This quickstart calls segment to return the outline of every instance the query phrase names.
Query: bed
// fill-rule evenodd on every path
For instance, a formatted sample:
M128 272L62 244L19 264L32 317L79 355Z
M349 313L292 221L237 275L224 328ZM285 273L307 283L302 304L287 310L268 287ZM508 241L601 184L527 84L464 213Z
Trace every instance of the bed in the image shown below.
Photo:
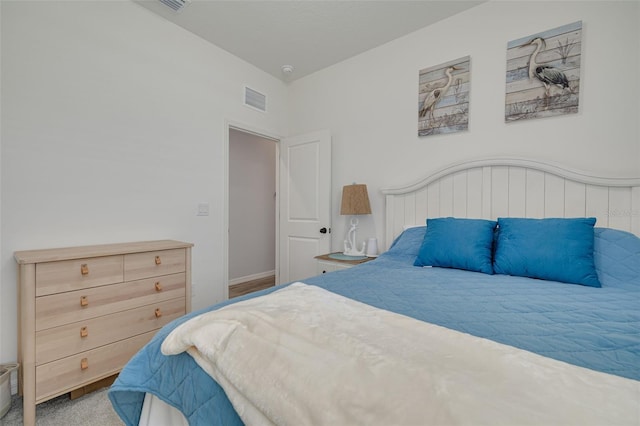
M519 159L480 159L448 166L411 185L383 189L386 206L386 251L375 260L346 270L324 274L229 301L186 315L163 328L125 367L108 393L114 407L126 425L153 424L160 416L167 425L183 420L191 424L390 424L640 424L640 238L640 179L592 176L552 164ZM260 323L236 326L264 307L285 324L298 329L274 337L270 347L264 340L268 334ZM227 336L256 328L255 336L234 346ZM212 340L219 335L216 350L199 347L199 342ZM272 352L272 356L259 369L255 355ZM254 386L234 381L237 375L259 380ZM321 363L317 377L305 374ZM233 323L233 331L219 326ZM308 347L312 337L320 342ZM267 391L253 396L254 389ZM313 336L302 335L313 329Z

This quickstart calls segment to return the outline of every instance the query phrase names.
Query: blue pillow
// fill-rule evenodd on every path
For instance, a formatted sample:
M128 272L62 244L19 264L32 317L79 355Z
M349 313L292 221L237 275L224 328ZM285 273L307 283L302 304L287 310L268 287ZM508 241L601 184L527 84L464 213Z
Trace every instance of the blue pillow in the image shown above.
M418 252L426 231L426 226L422 225L423 226L413 226L406 229L397 237L389 248L388 252L397 252L401 254L407 254L417 256Z
M492 259L493 234L497 222L483 219L463 219L449 217L445 218L426 219L427 226L425 236L413 266L434 266L460 269L493 274Z
M498 218L498 229L493 267L496 274L502 274L529 277L595 287L601 287L595 268L594 259L594 230L595 218L557 218L537 219L515 218Z
M640 237L625 231L608 228L594 228L594 263L600 282L603 287L615 286L636 290L640 288Z

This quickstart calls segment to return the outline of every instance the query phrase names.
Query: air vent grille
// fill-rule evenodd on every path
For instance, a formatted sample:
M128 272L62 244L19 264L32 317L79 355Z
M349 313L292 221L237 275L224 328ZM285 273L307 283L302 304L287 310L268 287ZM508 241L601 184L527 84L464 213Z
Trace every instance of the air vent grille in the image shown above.
M162 3L173 10L177 12L179 12L183 9L190 4L191 0L158 0Z
M245 86L244 97L244 105L254 108L263 112L266 112L266 104L267 100L265 95L255 90Z

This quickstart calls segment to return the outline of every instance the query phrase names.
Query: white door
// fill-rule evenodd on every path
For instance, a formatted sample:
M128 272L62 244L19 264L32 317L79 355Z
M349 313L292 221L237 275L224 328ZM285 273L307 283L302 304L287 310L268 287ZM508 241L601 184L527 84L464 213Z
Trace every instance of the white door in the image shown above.
M316 274L316 261L313 256L329 252L331 244L331 133L327 130L280 140L280 170L279 253L279 283L301 280Z

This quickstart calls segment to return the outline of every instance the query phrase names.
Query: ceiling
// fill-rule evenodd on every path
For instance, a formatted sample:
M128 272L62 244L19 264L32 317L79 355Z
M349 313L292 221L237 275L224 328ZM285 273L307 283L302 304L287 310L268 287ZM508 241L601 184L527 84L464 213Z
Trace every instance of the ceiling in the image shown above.
M134 0L142 6L284 81L292 81L302 77L468 9L486 1L443 0L391 0L344 0L338 1L316 0L255 1L235 0L226 1L212 0L193 0L178 13L156 0ZM293 72L286 74L282 69L283 64L294 66Z

